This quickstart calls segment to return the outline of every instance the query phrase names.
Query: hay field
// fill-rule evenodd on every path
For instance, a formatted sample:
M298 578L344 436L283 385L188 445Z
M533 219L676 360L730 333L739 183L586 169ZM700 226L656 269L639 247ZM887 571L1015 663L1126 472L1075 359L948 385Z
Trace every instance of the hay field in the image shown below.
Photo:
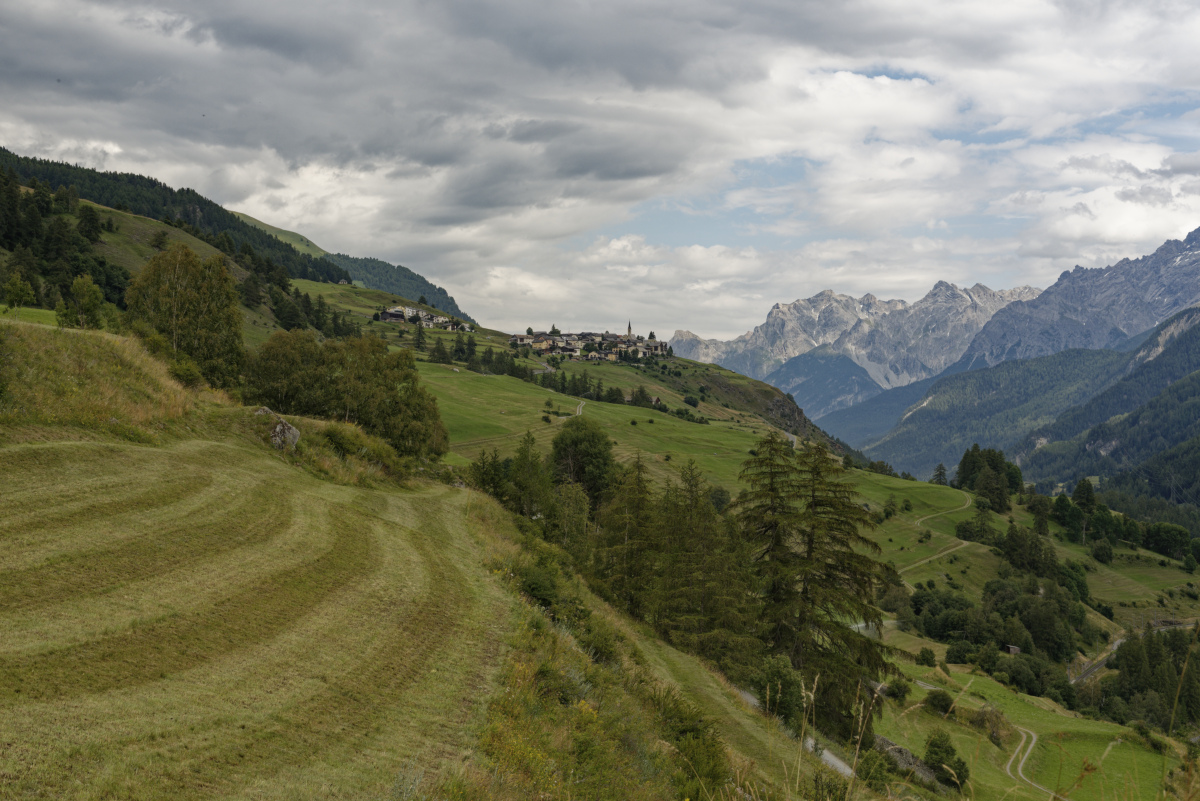
M464 510L468 495L440 485L389 493L335 485L309 476L253 443L182 440L158 447L118 442L30 442L0 449L0 720L0 797L112 798L305 797L384 797L407 766L452 763L470 752L469 734L493 685L514 601L481 565L481 549Z

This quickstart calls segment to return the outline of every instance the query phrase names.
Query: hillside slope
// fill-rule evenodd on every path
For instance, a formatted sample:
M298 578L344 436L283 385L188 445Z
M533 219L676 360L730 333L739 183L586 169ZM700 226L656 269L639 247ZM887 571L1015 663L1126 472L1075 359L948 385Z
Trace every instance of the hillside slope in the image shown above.
M275 418L233 405L220 394L182 389L136 341L103 333L74 331L0 320L0 375L8 388L0 400L0 655L0 796L207 798L447 797L482 800L550 797L568 781L579 798L668 799L684 794L690 768L680 749L692 747L660 710L711 716L747 792L773 793L820 770L777 725L761 716L711 670L617 616L570 577L553 579L570 611L542 609L520 597L522 574L559 569L566 556L547 543L528 543L496 503L473 492L423 480L400 486L359 457L327 447L322 421L292 418L301 431L300 448L280 454L263 441ZM575 636L609 636L601 656Z
M335 282L349 277L344 270L331 262L303 253L259 227L249 224L219 205L191 189L174 189L153 178L129 173L104 172L59 162L23 157L0 147L0 169L12 169L24 184L35 178L53 188L75 185L81 198L115 209L154 219L167 219L187 224L211 243L222 242L221 250L232 257L248 246L260 257L268 259L280 265L293 277Z
M1127 375L1085 403L1064 411L1054 422L1031 433L1014 454L1028 464L1032 476L1040 478L1043 471L1037 449L1049 443L1070 439L1116 416L1129 413L1152 400L1175 382L1200 369L1200 309L1188 309L1154 330L1143 345L1135 351L1126 369Z
M328 254L327 258L345 269L355 280L370 288L377 289L415 299L425 297L427 304L446 314L472 322L477 322L461 310L452 296L444 289L434 284L424 277L401 265L394 265L378 259L354 257L338 253Z
M987 447L1010 448L1031 430L1052 421L1060 412L1092 397L1117 379L1131 355L1110 351L1071 350L1036 359L1006 362L988 369L960 373L937 380L891 432L863 449L872 458L885 460L918 476L928 476L939 462L953 465L975 441Z

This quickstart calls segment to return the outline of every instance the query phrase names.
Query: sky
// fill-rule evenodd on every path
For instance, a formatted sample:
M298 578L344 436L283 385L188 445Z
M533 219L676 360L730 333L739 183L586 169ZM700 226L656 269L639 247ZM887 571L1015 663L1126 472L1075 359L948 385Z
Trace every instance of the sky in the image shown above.
M607 330L690 330L705 337L732 338L762 321L770 307L825 290L917 300L939 280L992 287L1047 286L1072 266L1098 267L1143 254L1200 226L1200 6L1194 2L809 0L533 2L527 0L166 2L0 1L0 144L21 154L149 175L307 237L326 249L401 263L448 289L465 311L490 327Z

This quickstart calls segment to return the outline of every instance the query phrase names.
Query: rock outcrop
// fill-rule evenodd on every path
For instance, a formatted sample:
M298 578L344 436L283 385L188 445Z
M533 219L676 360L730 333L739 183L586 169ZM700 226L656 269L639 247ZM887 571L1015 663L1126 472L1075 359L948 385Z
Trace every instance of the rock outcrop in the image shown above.
M1094 269L1078 267L1062 273L1057 282L1035 298L1013 303L998 312L976 335L964 357L970 366L994 365L1003 361L1047 355L1071 348L1110 348L1155 326L1177 312L1200 303L1200 228L1180 240L1168 240L1155 253L1135 260L1125 259L1109 267Z
M273 415L276 422L272 427L269 436L271 443L277 450L294 449L300 438L300 432L282 417L266 407L260 407L254 414L259 415Z

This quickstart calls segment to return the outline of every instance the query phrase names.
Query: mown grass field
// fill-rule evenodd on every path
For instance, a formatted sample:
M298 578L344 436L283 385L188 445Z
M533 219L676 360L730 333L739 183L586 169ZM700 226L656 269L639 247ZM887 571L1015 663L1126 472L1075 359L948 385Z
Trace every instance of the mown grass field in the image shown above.
M485 565L487 533L466 514L470 494L436 483L391 491L331 483L282 458L262 442L263 419L212 394L183 391L135 342L111 335L2 323L14 365L0 419L0 748L0 796L65 798L384 797L413 760L433 770L467 756L501 662L515 601Z

